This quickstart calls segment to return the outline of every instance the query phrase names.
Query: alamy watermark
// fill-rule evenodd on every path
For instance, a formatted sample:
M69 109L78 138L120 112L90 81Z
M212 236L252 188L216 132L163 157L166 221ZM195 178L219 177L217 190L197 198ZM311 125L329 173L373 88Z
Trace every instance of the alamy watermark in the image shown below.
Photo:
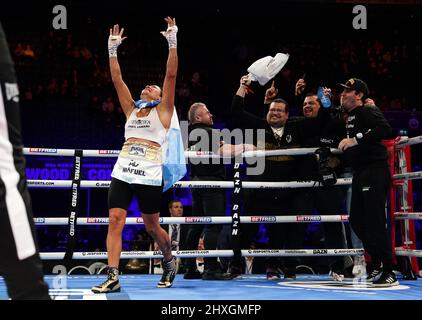
M213 128L213 134L210 135L206 129L198 128L188 131L188 121L181 121L180 126L185 150L196 152L197 155L202 155L204 157L192 158L188 161L194 165L202 164L206 165L213 164L232 164L235 162L247 165L246 172L247 175L260 175L264 173L265 167L265 157L243 157L241 151L231 157L230 151L219 152L220 148L223 144L240 145L255 145L254 141L258 141L259 145L265 146L265 129L248 129L242 130L238 128L231 130L225 128L221 130Z
M67 10L65 6L63 5L57 5L53 7L52 13L57 15L53 18L52 23L52 25L54 29L58 30L63 29L63 30L67 29Z
M213 164L233 164L234 162L248 165L246 166L246 175L260 175L264 173L265 167L265 157L242 157L243 152L237 152L237 154L231 154L230 149L223 151L219 148L225 144L228 145L254 145L254 141L258 141L258 145L265 145L265 129L248 129L242 130L237 128L232 130L226 129L219 130L213 128L213 133L210 135L206 129L200 128L196 128L188 132L188 121L180 121L180 128L182 135L185 150L196 152L196 154L203 157L190 158L189 162L194 165L202 164L206 165Z
M88 273L91 275L101 274L102 271L107 268L106 264L102 262L95 262L88 266L83 265L79 265L72 267L69 271L65 265L55 265L52 270L52 274L55 274L51 286L52 289L68 289L68 275L74 274L78 274L83 270L83 274Z
M52 273L58 275L53 278L52 287L52 288L57 289L67 289L67 270L65 266L63 265L55 265L52 270Z
M357 14L356 15L353 19L352 24L354 29L358 30L361 29L367 29L367 10L365 6L361 5L355 5L352 10L353 14Z

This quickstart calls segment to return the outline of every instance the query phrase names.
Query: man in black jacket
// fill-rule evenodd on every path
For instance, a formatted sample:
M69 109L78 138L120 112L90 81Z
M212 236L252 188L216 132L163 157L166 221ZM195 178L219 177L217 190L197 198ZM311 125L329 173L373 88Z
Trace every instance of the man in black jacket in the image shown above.
M3 29L0 23L0 274L4 277L10 299L27 299L34 300L42 299L49 300L48 286L43 279L42 265L35 236L34 225L29 193L27 188L20 122L19 95L14 66L11 58Z
M261 141L257 138L256 145L258 149L272 150L299 147L306 136L316 135L319 127L318 119L296 118L289 118L288 103L282 99L277 99L270 101L267 97L270 89L267 90L266 97L264 104L268 111L265 120L244 110L244 98L248 91L249 83L245 75L240 82L240 86L233 99L231 111L233 116L244 129L265 130L265 140ZM247 215L291 215L293 210L292 200L296 191L292 189L247 190L245 194L245 211ZM258 176L247 176L250 181L298 181L298 168L293 156L271 156L265 158L265 170L263 174ZM304 224L296 223L292 224L269 224L268 230L269 236L269 244L271 248L300 249L303 245L303 232ZM241 245L243 249L249 248L249 243L257 230L257 224L246 224L241 226ZM279 266L276 259L267 259L267 279L272 280L280 279ZM285 258L284 279L294 279L296 266L298 262L298 258ZM239 261L233 261L231 273L235 273L239 268Z
M189 136L188 147L190 151L205 152L210 152L225 156L235 156L245 151L249 151L255 148L251 145L244 144L232 145L221 141L221 133L217 130L213 128L213 116L204 103L198 102L191 105L188 113L189 127ZM225 190L216 188L192 189L192 210L194 216L224 216L226 207ZM191 181L225 181L226 177L225 168L222 159L189 159ZM185 246L187 250L196 250L202 232L204 232L204 244L205 250L216 250L217 246L217 242L222 226L218 224L212 224L204 225L193 224L189 226ZM231 280L231 275L224 272L217 258L204 258L204 272L201 279L208 280ZM189 279L198 278L196 267L196 259L188 258L184 260L186 271L184 278ZM215 164L212 160L217 160Z
M308 215L312 214L313 209L317 209L320 215L340 215L342 214L345 195L341 187L332 185L325 185L329 180L324 180L322 176L327 176L339 173L337 172L340 162L338 157L329 153L329 148L336 148L341 139L345 136L345 132L344 121L332 114L331 110L322 107L322 103L318 98L316 94L308 93L303 102L303 113L305 117L310 118L320 117L320 134L306 138L301 147L322 147L321 152L327 153L327 158L325 163L321 164L322 154L319 153L320 160L318 162L315 155L309 155L296 157L300 168L299 172L300 180L310 181L318 181L322 182L323 186L312 188L301 188L297 190L296 196L293 201L296 214L300 215L304 214ZM330 249L339 248L345 248L345 239L342 223L327 222L321 224L325 235L325 246ZM345 266L343 257L329 257L328 261L333 278L340 281L344 278ZM336 179L332 179L333 184Z
M350 162L353 169L352 198L351 203L350 222L353 229L363 243L366 251L371 257L373 265L373 271L367 277L368 281L372 281L375 287L387 287L399 284L393 271L392 251L390 235L386 225L386 211L385 207L390 181L390 171L387 159L387 151L381 140L389 138L392 130L379 108L372 106L366 106L362 103L369 93L368 87L364 81L356 78L351 78L346 83L340 85L344 88L341 97L341 104L347 113L347 120L346 125L347 137L340 142L338 148L344 151L346 159Z

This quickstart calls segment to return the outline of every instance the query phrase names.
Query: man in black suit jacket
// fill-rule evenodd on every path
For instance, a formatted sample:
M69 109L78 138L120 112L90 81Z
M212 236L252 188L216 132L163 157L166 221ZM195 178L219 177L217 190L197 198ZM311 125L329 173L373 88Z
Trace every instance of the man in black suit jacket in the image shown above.
M175 224L168 224L168 231L171 241L171 246L172 250L185 250L185 241L187 230L187 225ZM183 217L183 204L178 200L171 200L168 205L169 211L171 217ZM175 236L173 233L175 229L175 227L177 232Z

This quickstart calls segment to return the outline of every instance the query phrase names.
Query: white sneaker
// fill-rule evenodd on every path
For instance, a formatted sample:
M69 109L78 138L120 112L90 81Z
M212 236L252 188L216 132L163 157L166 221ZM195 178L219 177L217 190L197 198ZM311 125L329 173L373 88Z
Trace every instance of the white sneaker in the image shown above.
M333 280L338 282L342 282L344 279L345 278L343 274L339 274L335 272L330 271L329 275L333 278Z
M359 255L354 257L354 266L352 272L352 274L356 277L361 277L366 275L366 264L365 259L363 255Z

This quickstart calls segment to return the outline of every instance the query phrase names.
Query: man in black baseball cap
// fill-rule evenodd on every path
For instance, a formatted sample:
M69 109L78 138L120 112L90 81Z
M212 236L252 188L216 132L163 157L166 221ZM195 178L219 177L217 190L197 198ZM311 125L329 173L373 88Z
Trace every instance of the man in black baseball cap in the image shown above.
M364 101L369 92L366 83L359 79L353 78L341 85L344 89L341 95L341 104L347 114L346 127L347 136L340 142L338 148L343 151L345 160L350 163L353 170L352 192L351 207L349 217L349 221L353 230L362 241L365 250L371 257L373 270L366 279L375 287L391 287L399 284L393 271L393 258L391 240L389 230L386 226L385 206L391 178L386 147L382 144L382 140L390 138L392 130L380 109L374 105L365 105Z
M353 90L357 92L358 93L363 93L362 101L366 99L367 98L369 94L369 90L367 85L363 80L356 78L352 78L348 80L347 80L345 84L339 83L338 85L349 90Z

